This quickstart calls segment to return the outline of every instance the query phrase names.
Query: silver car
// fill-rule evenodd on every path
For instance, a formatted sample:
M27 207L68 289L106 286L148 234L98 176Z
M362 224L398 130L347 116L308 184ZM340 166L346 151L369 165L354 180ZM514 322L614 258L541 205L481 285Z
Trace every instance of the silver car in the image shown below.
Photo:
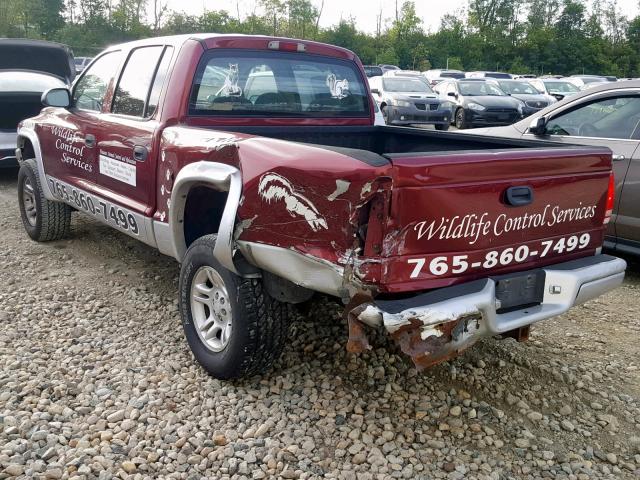
M387 125L398 125L429 124L434 125L437 130L448 130L452 117L452 102L441 99L430 87L424 77L418 78L407 76L382 76L369 79L372 95L380 107Z
M614 210L606 231L605 246L613 250L640 255L640 80L603 83L583 91L550 106L521 121L509 126L466 130L464 134L484 135L513 138L529 138L571 144L579 144L609 147L613 153L613 165L616 187Z
M65 45L45 41L17 39L0 39L0 113L0 168L18 165L15 155L17 132L17 126L20 121L38 114L42 108L41 97L43 92L56 87L69 86L75 75L72 52Z

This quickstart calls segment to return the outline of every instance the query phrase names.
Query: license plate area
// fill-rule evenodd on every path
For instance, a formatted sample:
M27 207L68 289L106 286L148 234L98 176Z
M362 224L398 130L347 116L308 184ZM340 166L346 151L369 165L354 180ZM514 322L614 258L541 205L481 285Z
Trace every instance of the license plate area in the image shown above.
M495 293L498 306L497 313L503 313L532 306L538 305L543 302L545 281L545 271L541 269L529 271L525 273L501 275L491 278L496 282Z

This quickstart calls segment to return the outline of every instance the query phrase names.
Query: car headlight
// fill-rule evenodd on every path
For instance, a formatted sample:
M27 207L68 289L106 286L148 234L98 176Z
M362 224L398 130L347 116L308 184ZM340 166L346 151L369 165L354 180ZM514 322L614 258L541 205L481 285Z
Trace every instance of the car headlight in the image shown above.
M447 101L443 101L440 105L441 108L446 110L446 109L450 110L453 109L454 105L452 102Z
M403 100L393 100L392 106L393 105L399 107L409 107L411 106L411 102Z
M467 105L470 109L474 110L479 111L484 111L486 108L482 105L475 103L471 102Z

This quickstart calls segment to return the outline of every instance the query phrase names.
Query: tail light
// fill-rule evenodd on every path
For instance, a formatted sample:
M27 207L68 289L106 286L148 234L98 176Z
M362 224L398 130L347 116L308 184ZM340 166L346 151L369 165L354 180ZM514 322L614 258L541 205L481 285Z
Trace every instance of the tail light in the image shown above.
M615 185L614 174L612 171L610 174L607 194L606 209L603 224L608 224L612 215L614 205L615 189Z

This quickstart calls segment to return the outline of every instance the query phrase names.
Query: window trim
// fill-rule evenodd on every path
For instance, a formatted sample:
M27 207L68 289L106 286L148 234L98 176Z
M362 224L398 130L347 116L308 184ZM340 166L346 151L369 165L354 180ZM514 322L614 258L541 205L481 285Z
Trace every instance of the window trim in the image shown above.
M352 60L324 55L274 50L219 48L204 50L199 60L192 77L185 111L187 117L196 118L232 118L236 119L249 118L257 119L276 118L299 119L303 118L314 119L370 119L376 114L372 110L368 85L368 79ZM363 89L365 110L357 115L316 115L302 116L298 114L282 114L276 115L272 113L258 114L228 114L194 113L191 107L191 102L196 86L195 81L198 75L202 73L211 59L218 57L236 57L253 55L264 56L265 52L273 56L280 55L292 58L308 59L313 57L331 60L349 67L359 79Z
M72 104L69 110L74 110L84 112L88 112L96 114L104 113L104 101L107 97L110 87L119 71L121 66L121 60L119 61L114 73L109 80L103 99L101 110L94 110L81 108L76 105L74 98L77 87L81 80L86 76L90 66L92 66L102 58L110 54L117 53L122 53L121 48L104 52L93 58L90 65L83 69L79 77L77 77L72 86L71 91L71 96Z
M148 102L150 95L157 73L160 64L169 45L163 44L154 44L152 45L144 45L131 49L127 55L125 60L120 69L117 81L114 86L111 104L110 104L109 109L110 110L104 113L119 118L141 121L148 121L153 119L154 115L147 117L145 115L148 108ZM150 47L161 47L161 51L155 66L145 99L145 103L143 109L143 116L125 114L113 112L117 91L129 61L134 52L140 49Z

